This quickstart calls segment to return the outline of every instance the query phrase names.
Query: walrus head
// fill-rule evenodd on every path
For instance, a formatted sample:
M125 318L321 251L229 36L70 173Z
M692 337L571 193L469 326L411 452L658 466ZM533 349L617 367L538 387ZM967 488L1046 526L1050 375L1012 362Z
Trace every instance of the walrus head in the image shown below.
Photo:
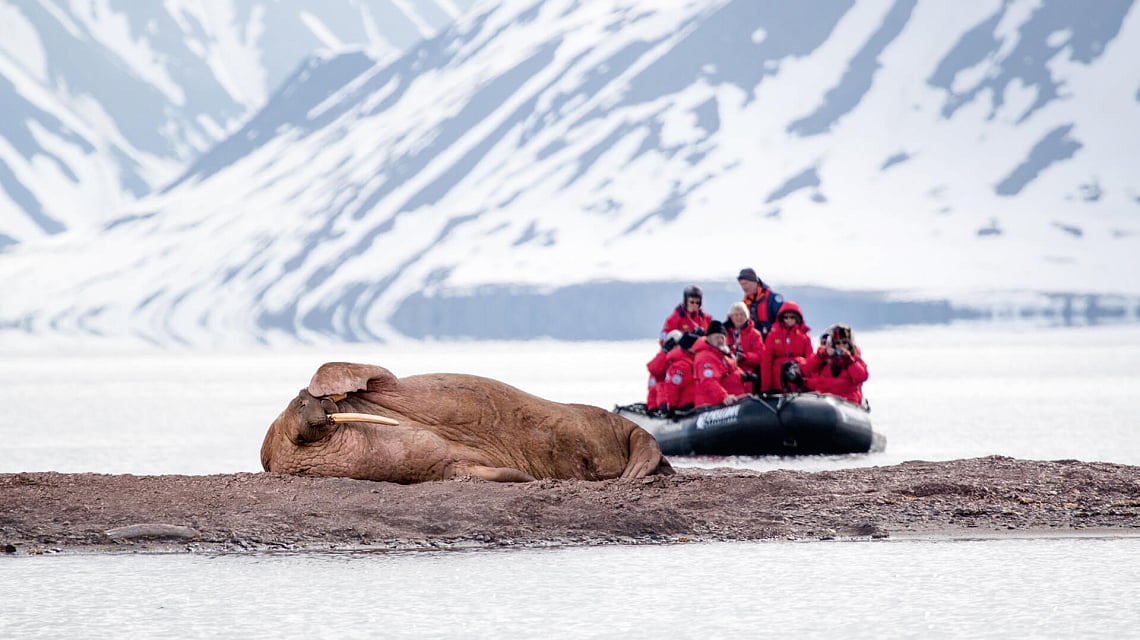
M302 426L298 434L302 441L311 441L325 437L335 425L347 423L366 423L390 426L399 425L399 421L388 417L370 414L339 412L336 404L337 400L345 398L344 393L338 396L315 396L306 389L301 389L296 399L300 422Z

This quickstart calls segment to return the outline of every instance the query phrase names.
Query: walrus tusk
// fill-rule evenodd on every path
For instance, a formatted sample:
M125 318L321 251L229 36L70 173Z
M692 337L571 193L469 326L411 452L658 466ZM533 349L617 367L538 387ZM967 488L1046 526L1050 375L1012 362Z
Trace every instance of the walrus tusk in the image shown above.
M327 418L334 423L360 422L395 426L400 424L397 420L379 415L356 413L335 413L328 414Z

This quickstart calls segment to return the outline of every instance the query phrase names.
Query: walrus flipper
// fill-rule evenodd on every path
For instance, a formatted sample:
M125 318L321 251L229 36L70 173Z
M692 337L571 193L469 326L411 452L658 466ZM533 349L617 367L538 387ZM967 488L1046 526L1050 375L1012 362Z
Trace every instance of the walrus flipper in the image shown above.
M473 464L461 464L456 466L453 476L467 474L485 480L495 482L529 482L537 480L532 476L515 468L505 467L495 467Z
M675 473L671 465L664 457L656 440L650 433L639 427L631 432L629 440L629 461L621 476L623 478L641 478L652 474L671 475Z

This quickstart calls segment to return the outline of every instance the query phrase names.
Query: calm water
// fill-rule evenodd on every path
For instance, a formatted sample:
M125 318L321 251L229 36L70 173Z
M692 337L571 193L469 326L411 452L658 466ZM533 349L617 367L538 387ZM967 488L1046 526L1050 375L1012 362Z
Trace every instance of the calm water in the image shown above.
M813 636L1100 637L1136 636L1140 538L1062 538L937 542L909 540L687 545L480 552L231 556L103 556L75 554L0 557L0 637L88 637L612 637L620 635L687 637L752 637L762 632ZM259 470L258 452L266 427L324 360L347 360L382 364L400 376L433 370L490 375L551 399L609 406L641 399L652 343L559 344L553 342L386 345L220 354L174 353L0 354L0 472L37 471L204 474ZM1001 454L1023 458L1100 460L1140 465L1140 414L1134 404L1140 384L1140 328L1022 329L962 327L870 333L859 337L873 376L866 386L877 428L888 436L886 453L860 457L675 460L678 465L819 469Z
M0 405L10 409L0 414L0 472L41 471L159 474L205 474L260 470L259 448L267 427L323 361L342 360L381 364L400 376L435 371L473 373L498 378L537 395L565 402L582 402L607 407L644 399L645 364L656 347L650 343L419 343L219 354L183 353L0 354ZM888 436L885 453L851 458L702 460L701 465L810 469L893 464L912 459L941 460L999 454L1023 458L1100 460L1140 465L1140 412L1132 400L1140 394L1140 327L1030 330L997 329L983 326L868 333L858 337L872 375L864 389L872 405L875 428Z
M901 541L722 544L436 553L237 556L65 556L0 558L0 586L4 587L0 638L122 637L335 638L583 638L926 637L1135 637L1140 617L1135 604L1140 596L1140 539L1032 539L942 542Z

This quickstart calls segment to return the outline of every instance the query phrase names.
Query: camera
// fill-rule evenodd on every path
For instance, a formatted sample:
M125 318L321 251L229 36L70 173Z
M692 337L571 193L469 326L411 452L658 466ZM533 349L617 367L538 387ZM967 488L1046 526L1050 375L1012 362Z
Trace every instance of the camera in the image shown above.
M797 362L793 361L787 361L781 367L781 388L786 392L801 391L804 385L804 378L802 371Z

